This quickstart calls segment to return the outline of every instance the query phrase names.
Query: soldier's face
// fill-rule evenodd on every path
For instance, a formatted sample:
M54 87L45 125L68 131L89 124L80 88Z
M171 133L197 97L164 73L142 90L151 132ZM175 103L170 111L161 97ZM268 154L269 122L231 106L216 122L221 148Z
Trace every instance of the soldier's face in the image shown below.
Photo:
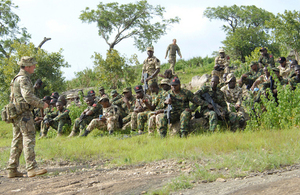
M126 98L130 98L132 96L132 92L127 92L123 93Z
M62 103L58 102L57 101L56 106L57 110L61 111L63 108L63 107Z
M139 99L143 98L143 91L138 92L136 93L136 97Z
M171 85L171 87L172 91L176 92L180 90L180 85Z
M92 97L88 98L86 98L85 101L90 107L94 102Z
M161 84L161 88L166 91L167 90L169 89L169 86L165 84Z
M105 108L109 107L109 101L101 101L100 104L101 104L103 108Z
M225 57L225 53L223 52L219 53L220 55L220 57L224 58Z
M255 64L251 66L251 69L255 71L257 69L257 65Z
M212 77L211 84L212 89L213 88L217 87L217 86L219 83L219 79L213 78Z
M148 57L152 57L154 52L149 50L148 52L147 50Z
M33 74L36 67L37 66L33 65L31 66L26 66L25 69L29 74Z
M235 88L236 84L236 79L237 78L233 77L228 84L230 89L231 89Z

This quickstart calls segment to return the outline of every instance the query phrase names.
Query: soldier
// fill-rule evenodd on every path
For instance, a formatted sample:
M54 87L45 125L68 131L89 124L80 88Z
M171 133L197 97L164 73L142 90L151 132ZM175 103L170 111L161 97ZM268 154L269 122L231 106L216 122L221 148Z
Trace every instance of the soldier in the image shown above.
M59 97L59 93L57 92L53 92L50 97L52 98L50 99L58 99Z
M142 73L142 77L141 82L145 84L151 85L152 82L157 82L157 76L160 71L160 63L159 59L157 59L154 55L153 57L154 49L153 47L148 47L147 50L148 58L144 60L143 65ZM146 83L144 83L144 79L146 79Z
M105 96L109 98L109 97L106 93L105 95L105 90L103 86L102 85L99 89L100 98Z
M112 90L111 93L111 98L112 96L111 102L112 104L118 100L124 97L120 94L117 94L119 93L115 90Z
M103 96L99 101L103 108L103 113L102 117L100 114L99 118L93 119L88 126L85 131L81 136L82 137L87 136L92 130L96 128L100 130L108 130L109 132L109 134L114 134L113 133L116 129L120 127L119 123L119 119L120 113L118 106L114 105L111 104L107 96Z
M44 125L42 125L41 136L40 138L43 138L47 136L47 133L50 126L54 129L57 130L57 137L62 136L62 134L63 126L67 125L71 125L71 119L69 115L69 113L70 111L64 107L64 105L62 101L57 101L56 104L57 111L45 116L43 121Z
M289 82L291 89L294 90L296 89L298 83L300 83L300 66L298 65L296 65L294 69L296 74L296 76L292 77Z
M258 88L262 83L270 81L270 73L268 69L268 67L264 67L263 69L264 75L262 75L258 78L256 80L253 84L251 88L251 91L255 91L256 87L258 90Z
M95 102L94 98L90 95L89 95L85 97L85 102L87 103L88 107L82 112L80 117L75 120L74 125L72 129L72 131L68 137L74 137L79 131L79 134L83 133L85 130L86 125L87 125L95 118L99 117L100 114L102 114L102 106L99 104Z
M287 66L286 59L285 57L280 57L278 61L280 64L277 68L280 70L280 75L284 78L288 78L289 74L290 74L291 70L289 66Z
M38 97L40 98L41 97L41 93L40 89L42 88L43 83L41 79L37 79L34 85L34 94Z
M51 99L51 97L50 96L46 96L41 100L46 103L47 103L48 106L47 107L45 110L41 110L40 108L36 108L34 111L34 115L35 127L36 131L40 131L41 127L41 122L42 122L45 115L46 114L48 114L49 110L49 106ZM43 111L43 113L40 112Z
M58 99L57 100L57 101L61 101L63 104L63 106L66 106L67 105L67 101L64 95L60 95ZM57 107L57 106L56 105L56 107Z
M135 102L136 104L136 99L132 94L131 88L129 87L123 89L123 93L124 97L123 98L118 100L114 102L114 105L116 105L120 108L120 112L122 120L123 126L124 124L123 129L125 129L130 125L131 117L134 108Z
M180 57L181 59L182 57L180 50L180 49L176 43L177 40L175 39L173 39L173 43L168 46L166 52L165 58L166 60L169 51L170 51L169 56L169 61L168 61L170 64L170 68L169 68L172 72L172 74L175 74L174 68L176 63L176 50L177 52L177 53Z
M35 153L34 149L35 145L35 131L34 122L31 110L34 107L41 108L45 109L48 105L44 102L34 95L33 85L30 79L30 75L33 74L37 63L33 57L24 56L18 63L20 66L20 71L14 78L11 83L11 89L10 102L14 104L20 111L21 113L16 116L13 120L13 137L12 141L11 146L10 156L7 169L9 178L20 177L24 175L17 170L19 163L19 159L23 149L25 158L27 173L28 177L33 177L37 175L41 175L47 173L47 169L38 169L37 164L35 158Z
M168 70L165 70L164 74L161 74L157 75L165 79L169 79L169 81L170 83L172 79L173 80L175 77L179 78L177 75L173 74L171 69L166 69Z
M178 78L174 78L171 82L171 90L165 93L163 99L166 101L161 101L162 106L160 107L165 107L165 108L169 105L173 106L172 107L171 111L166 111L162 109L155 112L157 113L154 114L157 114L156 119L157 125L157 129L160 133L162 137L165 137L167 133L167 127L169 122L172 123L176 123L174 122L180 121L180 131L181 137L186 137L188 134L188 128L189 122L191 118L191 112L193 111L189 106L189 102L191 102L199 106L201 106L203 102L190 91L185 89L182 89L180 84L180 80ZM169 114L170 118L167 118Z
M213 77L215 75L220 77L218 78L222 78L224 73L228 73L230 72L229 68L230 58L229 56L225 54L225 52L223 48L222 47L219 51L219 57L218 55L215 59L215 63L214 70L212 72Z
M238 81L239 83L239 87L243 88L242 87L245 83L247 87L245 87L249 90L253 84L256 79L263 74L262 69L261 70L258 66L258 63L256 62L251 62L250 66L251 68L250 72L247 73L242 75L240 80Z
M200 90L195 93L195 96L202 99L205 101L202 105L200 111L200 117L203 117L209 121L209 130L213 132L216 128L218 121L219 120L223 120L229 128L229 126L227 122L229 121L232 128L234 130L238 127L238 123L240 120L236 114L228 111L226 101L225 103L224 93L217 87L219 83L219 77L217 76L213 76L211 80L211 85L209 86L204 86L200 88ZM213 105L211 100L213 100L215 106ZM241 125L243 125L242 122Z
M130 125L131 123L131 131L136 131L137 127L137 120L138 114L146 112L150 110L151 108L152 103L152 99L149 95L145 94L144 95L143 87L140 85L138 85L134 87L134 89L136 93L136 101L133 112L132 113L131 120ZM144 132L142 131L138 131L139 134L141 134ZM153 84L154 83L150 84L153 85Z
M237 113L237 114L240 118L240 122L243 123L244 123L246 117L245 116L245 111L243 107L242 106L242 101L243 93L241 88L236 85L236 78L233 73L229 73L227 77L226 84L228 85L223 86L221 89L221 90L224 94L226 103L227 103L227 107L228 111Z
M262 67L270 65L272 67L276 66L275 65L275 63L274 58L272 54L268 54L267 51L267 49L263 47L260 49L261 55L258 61L259 65L260 68L264 68Z

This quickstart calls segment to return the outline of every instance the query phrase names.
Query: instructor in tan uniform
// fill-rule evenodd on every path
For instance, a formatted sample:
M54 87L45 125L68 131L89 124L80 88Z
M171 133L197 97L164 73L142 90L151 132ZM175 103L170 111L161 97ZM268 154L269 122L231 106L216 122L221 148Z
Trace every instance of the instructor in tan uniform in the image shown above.
M35 132L34 121L32 111L34 107L41 108L45 108L49 105L44 102L34 95L33 85L30 79L30 75L34 72L37 63L33 57L24 56L18 63L20 66L20 71L14 78L11 83L11 90L10 101L15 107L17 111L17 116L13 120L13 139L11 144L11 148L9 161L7 169L9 178L22 177L23 175L22 173L18 172L17 167L18 169L20 155L24 150L24 156L26 164L27 173L28 177L33 177L37 175L41 175L47 173L47 169L37 169L37 163L35 159L35 153L34 149L35 145Z
M173 74L175 74L174 67L176 63L176 50L181 59L182 57L180 50L180 49L176 43L176 39L173 39L173 43L168 46L166 51L165 60L167 57L169 51L169 58L170 68L168 69L171 69Z

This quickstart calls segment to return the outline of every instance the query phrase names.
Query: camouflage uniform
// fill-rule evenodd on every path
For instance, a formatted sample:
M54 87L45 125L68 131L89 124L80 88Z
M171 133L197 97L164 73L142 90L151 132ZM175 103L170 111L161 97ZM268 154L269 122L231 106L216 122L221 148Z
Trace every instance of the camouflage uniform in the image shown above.
M26 169L29 171L37 168L37 164L35 158L35 153L34 149L35 145L35 132L34 121L33 116L31 110L35 107L39 108L43 108L44 104L39 98L34 95L33 90L33 85L30 79L30 74L22 69L20 71L11 82L11 99L12 103L14 103L16 107L23 107L22 111L13 121L13 137L12 141L11 146L10 156L7 169L11 171L17 170L19 163L19 159L23 149L24 149L24 156L26 164ZM22 57L21 62L24 57Z
M95 103L91 106L88 106L88 109L94 112L93 113L92 115L85 116L87 117L83 119L81 123L80 120L80 118L77 118L74 123L72 130L74 133L80 132L80 134L85 131L85 127L94 119L99 117L100 114L102 114L102 108L101 104L97 103Z
M170 64L170 68L168 69L171 69L173 74L175 73L174 69L176 62L176 50L179 56L182 56L180 50L180 49L177 44L170 44L167 48L165 57L167 57L169 51L170 51L169 56L169 61L168 61Z
M175 94L172 90L170 90L164 94L163 100L165 100L169 93L171 96L172 102L172 106L170 123L174 123L178 121L180 121L180 130L182 135L187 135L189 122L191 118L191 113L187 111L184 110L189 107L189 102L191 102L197 105L203 105L204 102L194 95L191 91L184 89L181 88L179 93ZM156 117L157 129L163 137L167 134L167 129L168 123L167 114L163 113L162 114L158 114ZM164 105L164 101L160 101L161 107L166 107L166 105Z
M49 124L52 128L58 131L58 134L62 134L63 126L66 125L71 125L71 119L69 115L69 110L65 108L63 108L63 109L61 112L59 111L54 112L45 116L44 119L44 120L47 119L51 121ZM47 127L42 121L42 127L41 131L43 135L47 135L47 134L49 127Z
M242 85L239 87L241 87L245 84L246 84L248 89L252 86L255 80L262 75L263 75L263 70L259 68L258 68L257 72L256 72L251 69L250 70L250 71L245 74L249 76L246 77L248 78L242 77Z
M98 119L93 119L89 124L86 129L86 131L92 132L91 131L96 128L100 130L109 130L107 131L112 132L115 130L119 127L119 119L120 111L117 105L111 105L111 106L107 108L103 108L103 117L107 118L105 122Z
M225 69L221 71L214 70L212 71L212 75L215 75L219 77L220 78L222 78L224 73L228 73L230 72L229 69L230 57L227 55L226 54L224 58L221 58L221 56L217 56L215 59L215 64L219 64L221 68L222 67Z
M300 77L299 79L296 75L295 77L292 77L289 82L290 85L292 90L296 89L298 83L300 83Z
M288 78L291 72L291 70L288 66L284 67L283 68L280 64L277 68L280 70L280 74L283 78L287 79L285 78Z
M114 102L113 104L118 106L120 109L120 113L122 118L123 124L124 125L130 122L131 121L131 117L135 103L136 103L136 99L133 95L129 100L130 108L129 110L126 104L123 100L123 98L120 99Z
M264 66L266 66L271 65L269 66L274 67L275 65L275 63L274 58L272 54L268 54L268 52L266 56L263 56L261 55L258 61L258 62ZM261 66L260 68L262 68Z
M120 94L117 95L117 96L113 98L112 96L112 100L111 98L110 102L113 103L119 100L120 99L122 99L124 97Z
M148 58L144 60L143 65L143 73L148 73L148 77L149 76L153 75L156 70L160 68L160 63L159 59L158 59L154 56L153 55L150 59L148 56ZM158 79L156 75L155 77L154 77L148 81L148 85L150 85L154 82L158 82Z
M131 121L131 130L135 130L137 129L138 119L138 114L140 118L143 113L145 113L146 114L149 110L146 105L143 101L143 100L148 102L151 106L152 102L152 98L149 95L145 94L143 98L144 99L136 99L136 102L134 108L136 109L140 107L141 107L145 109L143 112L136 113L138 112L132 112Z
M222 119L221 117L217 115L215 111L208 108L209 103L205 101L205 102L201 107L200 112L200 116L205 118L209 120L209 127L210 131L214 131L216 128L218 121L218 120L222 120L226 122L229 119L231 125L233 129L237 129L238 123L240 119L235 113L229 112L228 113L227 104L225 101L224 94L218 87L216 91L213 90L211 86L204 86L194 94L199 98L203 98L202 95L206 93L208 93L213 100L215 104L219 106L220 111L224 113L225 118Z

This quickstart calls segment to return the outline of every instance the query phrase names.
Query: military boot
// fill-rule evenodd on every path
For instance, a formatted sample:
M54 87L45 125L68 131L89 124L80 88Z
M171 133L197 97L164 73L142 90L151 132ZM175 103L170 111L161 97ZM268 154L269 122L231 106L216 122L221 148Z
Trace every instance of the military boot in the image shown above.
M75 131L72 131L68 137L71 138L69 137L74 137L76 135Z
M91 132L87 130L85 130L83 134L79 136L81 137L85 137Z
M42 175L48 172L47 171L46 169L42 169L34 168L36 169L29 170L27 173L28 177L35 177L37 175Z
M23 173L20 172L16 169L9 169L8 172L7 177L10 178L19 177L23 177Z

